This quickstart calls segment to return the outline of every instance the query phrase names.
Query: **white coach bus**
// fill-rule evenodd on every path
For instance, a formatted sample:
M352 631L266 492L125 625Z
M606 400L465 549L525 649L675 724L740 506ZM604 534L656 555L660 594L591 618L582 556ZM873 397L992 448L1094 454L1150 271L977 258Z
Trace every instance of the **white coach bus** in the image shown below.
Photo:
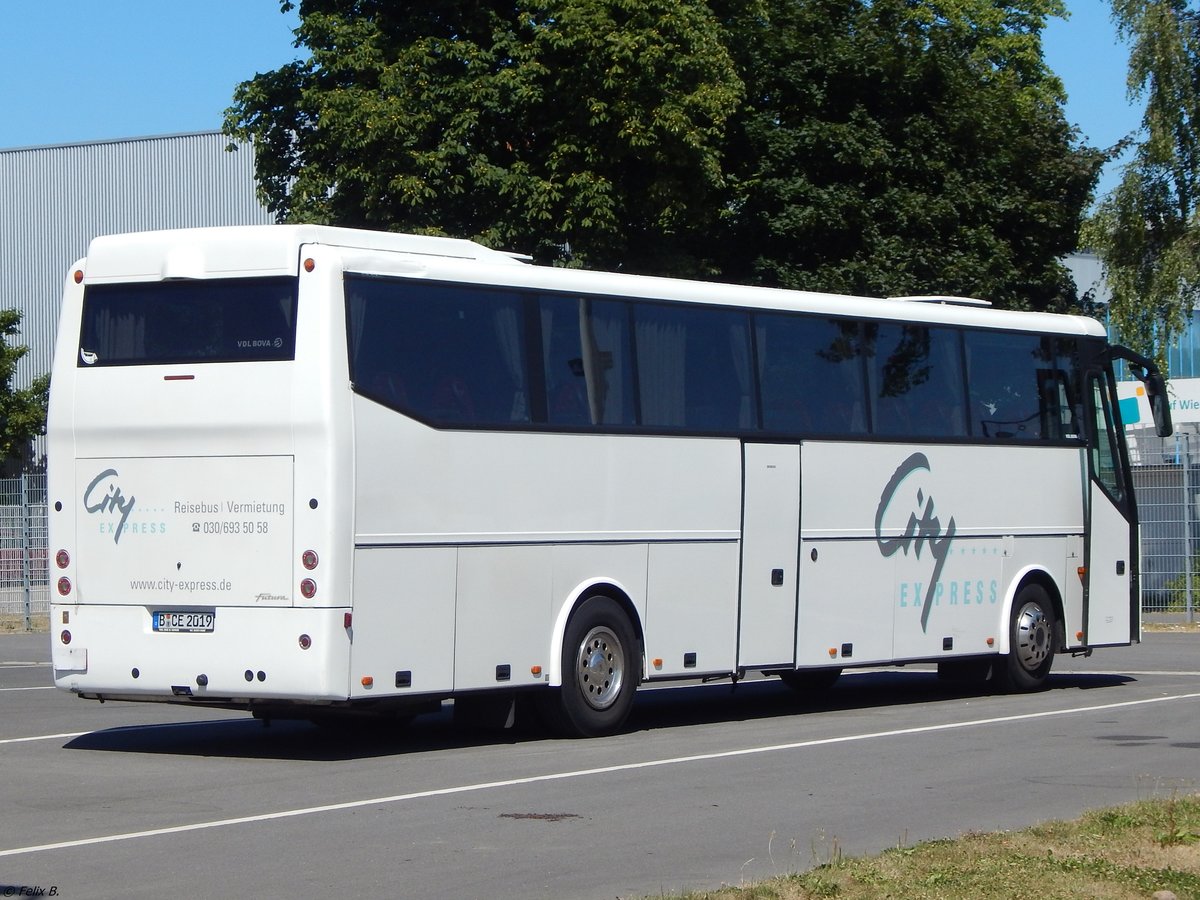
M984 671L1012 689L1041 687L1055 655L1135 642L1140 634L1135 508L1110 362L1130 358L1162 412L1162 381L1148 361L1106 342L1103 327L1087 318L1005 311L957 298L871 299L540 267L466 241L300 225L150 232L97 238L66 280L48 417L53 663L55 684L84 698L157 701L246 709L262 717L323 717L341 711L405 716L445 699L510 701L526 692L563 732L596 736L622 727L639 683L769 673L799 688L831 682L843 668L924 660L950 671Z

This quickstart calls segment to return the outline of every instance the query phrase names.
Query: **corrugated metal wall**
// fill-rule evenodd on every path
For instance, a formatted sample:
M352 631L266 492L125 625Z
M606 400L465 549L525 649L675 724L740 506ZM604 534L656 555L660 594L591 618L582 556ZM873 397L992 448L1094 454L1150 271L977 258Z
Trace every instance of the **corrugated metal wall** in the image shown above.
M64 278L70 265L85 254L90 238L103 234L170 228L270 223L272 219L255 198L252 147L243 144L237 152L227 152L228 138L216 131L128 140L0 150L0 308L19 308L24 315L20 340L31 349L16 375L16 386L24 386L37 374L49 372Z

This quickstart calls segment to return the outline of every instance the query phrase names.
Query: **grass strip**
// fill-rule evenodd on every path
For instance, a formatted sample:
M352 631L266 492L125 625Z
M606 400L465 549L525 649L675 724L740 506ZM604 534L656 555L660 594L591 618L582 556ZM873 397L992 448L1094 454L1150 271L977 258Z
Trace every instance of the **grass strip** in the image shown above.
M1088 812L1077 820L1050 822L1015 832L970 833L953 840L939 840L894 848L870 857L842 856L835 839L826 848L813 848L814 868L764 882L680 895L681 900L812 900L831 897L840 900L962 900L1077 900L1084 897L1100 900L1144 900L1166 890L1180 900L1200 897L1200 794L1147 800L1125 806Z

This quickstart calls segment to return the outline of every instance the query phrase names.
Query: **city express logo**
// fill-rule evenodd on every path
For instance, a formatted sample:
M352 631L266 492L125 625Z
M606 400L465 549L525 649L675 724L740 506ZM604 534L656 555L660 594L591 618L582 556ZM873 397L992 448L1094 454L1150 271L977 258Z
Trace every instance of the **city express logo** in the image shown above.
M114 544L118 544L123 533L128 519L134 508L135 497L131 495L126 497L117 480L119 476L117 470L109 468L96 475L89 484L83 495L83 504L87 514L107 516L107 520L102 527L113 536Z
M936 512L934 498L922 485L926 480L917 476L920 472L931 473L931 467L925 453L917 452L907 458L895 471L882 492L875 518L875 531L878 548L886 559L902 551L907 556L911 551L918 560L925 550L934 562L921 613L921 628L925 631L942 572L957 528L952 515L944 525ZM894 535L899 530L899 536L885 537L885 531Z

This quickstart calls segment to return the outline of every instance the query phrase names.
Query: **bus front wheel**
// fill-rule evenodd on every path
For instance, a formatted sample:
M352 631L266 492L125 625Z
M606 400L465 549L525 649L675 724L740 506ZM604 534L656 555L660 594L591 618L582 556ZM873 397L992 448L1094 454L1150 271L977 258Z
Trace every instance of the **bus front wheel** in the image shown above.
M631 710L639 677L639 643L628 617L619 604L608 597L597 595L586 600L571 617L564 636L562 666L562 687L543 698L543 715L554 730L572 736L591 737L612 734L623 725Z
M1052 664L1056 638L1055 607L1046 589L1039 584L1029 584L1021 589L1014 600L1010 622L1010 650L1000 666L1000 686L1011 691L1031 691L1044 687Z

